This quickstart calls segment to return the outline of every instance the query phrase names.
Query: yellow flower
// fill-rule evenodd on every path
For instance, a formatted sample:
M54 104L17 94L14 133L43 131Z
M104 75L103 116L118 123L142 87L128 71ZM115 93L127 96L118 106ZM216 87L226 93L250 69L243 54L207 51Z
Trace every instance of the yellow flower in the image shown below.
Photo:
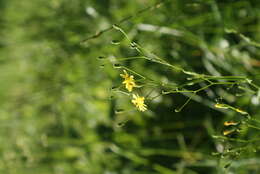
M124 70L123 69L124 73L125 74L120 74L121 77L124 78L124 82L123 80L122 84L125 84L125 87L130 93L133 89L133 87L137 87L137 85L135 83L134 76L131 75L130 77L129 74Z
M143 97L141 97L137 94L133 94L133 96L132 103L139 109L137 110L143 111L147 110L147 106L144 102L145 98Z
M225 130L224 132L223 130L223 135L225 135L225 136L230 134L234 132L236 130Z
M229 107L224 104L220 104L218 103L214 105L216 106L214 107L218 108L227 109Z
M238 124L237 122L229 121L225 121L224 124L224 126L234 126Z

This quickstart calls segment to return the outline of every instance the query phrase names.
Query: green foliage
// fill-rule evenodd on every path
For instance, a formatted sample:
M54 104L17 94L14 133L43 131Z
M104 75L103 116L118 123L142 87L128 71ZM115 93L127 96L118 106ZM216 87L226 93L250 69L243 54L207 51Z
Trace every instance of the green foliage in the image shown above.
M0 2L0 56L0 141L0 173L21 174L29 173L82 174L88 173L95 174L127 174L131 173L144 174L159 173L163 174L242 173L259 173L259 137L260 121L259 58L259 3L255 0L223 1L208 0L186 1L177 0L167 1L130 1L104 0L100 1L44 0L30 1L9 0ZM122 86L122 69L134 76L138 87L133 92L145 97L148 110L144 112L139 112L131 102L133 96Z

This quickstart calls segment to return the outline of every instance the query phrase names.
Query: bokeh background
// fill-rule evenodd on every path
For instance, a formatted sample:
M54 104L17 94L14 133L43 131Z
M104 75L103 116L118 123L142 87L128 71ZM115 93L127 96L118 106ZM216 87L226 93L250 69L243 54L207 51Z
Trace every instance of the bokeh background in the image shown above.
M237 118L237 113L219 110L213 107L217 99L249 111L255 118L260 117L259 101L260 93L248 93L236 95L238 91L222 86L213 87L197 96L180 112L176 113L174 109L182 105L188 97L180 94L172 94L159 97L155 100L147 103L149 111L143 112L134 111L126 112L124 110L133 109L129 97L113 93L110 88L120 85L122 80L119 74L123 72L111 64L97 58L101 56L112 57L127 57L137 55L126 43L112 44L111 41L123 40L122 34L113 29L95 38L83 43L81 41L99 31L111 26L127 16L135 16L120 25L131 38L143 47L153 52L173 64L194 72L215 75L233 75L246 76L257 84L260 85L260 53L259 48L260 32L260 5L258 0L186 0L173 0L167 1L159 7L141 13L137 11L156 4L156 0L134 0L128 1L106 0L0 0L0 139L0 173L13 174L157 174L175 174L246 173L255 174L259 173L260 158L257 149L229 158L212 154L224 148L228 143L214 139L211 135L222 135L224 121ZM181 85L187 81L187 76L179 72L175 72L164 66L145 61L134 60L123 63L128 68L161 82L169 82ZM249 131L245 138L259 136L259 130ZM159 94L162 89L156 87L152 93ZM252 40L240 37L239 32ZM123 126L119 123L128 120ZM242 147L239 143L232 146Z

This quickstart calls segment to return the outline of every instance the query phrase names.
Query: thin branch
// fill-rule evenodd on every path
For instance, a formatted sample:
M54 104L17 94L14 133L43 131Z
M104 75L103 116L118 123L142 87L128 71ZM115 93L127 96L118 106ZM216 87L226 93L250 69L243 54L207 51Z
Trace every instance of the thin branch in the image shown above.
M154 11L152 10L162 7L160 6L166 2L165 0L162 0L158 2L153 5L140 10L135 14L133 15L128 16L122 19L118 22L105 29L101 30L97 32L95 33L97 34L92 35L87 38L82 40L81 42L80 40L80 44L84 44L83 43L88 41L92 39L94 39L100 36L104 33L108 32L108 31L112 30L114 25L119 25L128 21L148 11Z

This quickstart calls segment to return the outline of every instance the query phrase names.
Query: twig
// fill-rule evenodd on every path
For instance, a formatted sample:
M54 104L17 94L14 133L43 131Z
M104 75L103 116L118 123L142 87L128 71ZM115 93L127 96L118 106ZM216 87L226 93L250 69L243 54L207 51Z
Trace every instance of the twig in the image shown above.
M144 13L151 10L151 11L160 7L162 7L160 6L166 2L165 0L162 0L158 2L153 5L140 10L135 14L133 15L128 16L122 19L118 22L105 29L101 30L97 32L95 33L97 34L92 35L89 37L80 41L80 44L84 44L83 43L88 41L92 39L94 39L100 36L104 33L108 32L108 31L112 30L114 25L119 25L136 17L143 13Z

